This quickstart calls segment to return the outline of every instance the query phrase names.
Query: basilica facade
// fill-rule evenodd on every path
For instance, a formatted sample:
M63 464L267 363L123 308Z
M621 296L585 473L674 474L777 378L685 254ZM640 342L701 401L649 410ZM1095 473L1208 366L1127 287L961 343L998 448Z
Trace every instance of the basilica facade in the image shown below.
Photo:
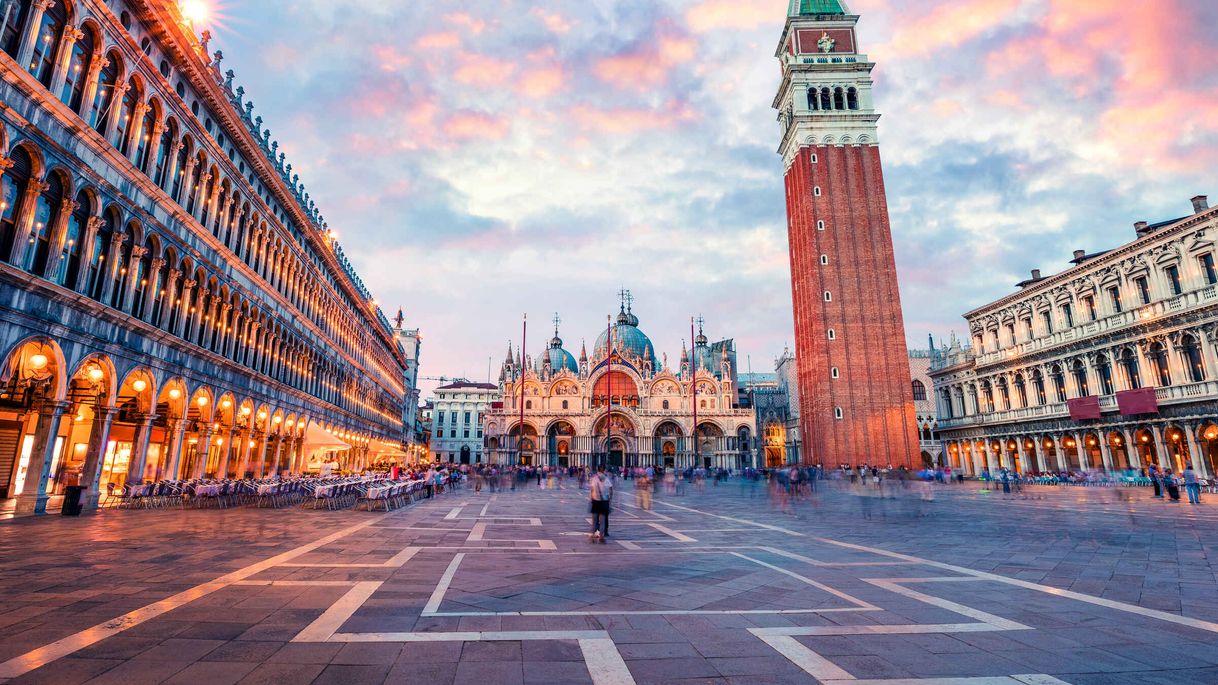
M756 465L755 420L751 409L741 406L738 392L734 342L730 338L712 344L700 330L690 351L683 348L678 364L670 368L665 355L658 357L650 338L641 330L627 298L615 320L601 332L590 355L582 344L578 359L566 349L557 329L545 350L535 358L509 348L500 376L498 394L484 418L485 452L490 463L561 466L590 466L602 464L619 467L654 465L681 468L697 466L739 469Z

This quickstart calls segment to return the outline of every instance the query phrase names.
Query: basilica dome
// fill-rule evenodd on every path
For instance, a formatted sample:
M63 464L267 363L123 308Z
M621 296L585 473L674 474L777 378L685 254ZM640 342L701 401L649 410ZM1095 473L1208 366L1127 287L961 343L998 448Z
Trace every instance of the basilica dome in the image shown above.
M573 355L562 347L563 342L557 335L550 341L550 347L534 361L535 371L540 374L544 368L545 360L549 358L551 372L556 374L564 370L577 374L579 373L578 365Z
M656 371L660 371L660 365L657 361L653 344L649 338L638 327L638 318L631 313L623 310L617 317L612 329L615 348L622 348L628 357L636 356L651 362ZM603 330L597 338L593 354L595 359L602 359L606 356L608 331Z

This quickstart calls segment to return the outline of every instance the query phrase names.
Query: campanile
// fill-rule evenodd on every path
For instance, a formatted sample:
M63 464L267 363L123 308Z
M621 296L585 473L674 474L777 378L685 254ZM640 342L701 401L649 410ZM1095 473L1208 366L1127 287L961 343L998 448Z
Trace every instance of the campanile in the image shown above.
M773 104L778 111L782 138L779 150L784 162L799 385L803 461L835 468L841 464L920 465L909 364L877 134L878 115L872 103L871 63L859 49L856 37L857 16L850 14L843 0L791 0L784 32L776 54L782 65L782 82Z

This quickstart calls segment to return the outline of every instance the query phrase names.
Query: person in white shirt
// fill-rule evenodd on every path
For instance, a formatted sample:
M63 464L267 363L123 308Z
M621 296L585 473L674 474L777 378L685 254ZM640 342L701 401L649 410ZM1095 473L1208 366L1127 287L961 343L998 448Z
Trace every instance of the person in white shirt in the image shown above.
M593 527L590 537L590 542L595 542L599 539L600 543L604 544L608 535L608 526L611 500L613 493L613 483L611 478L605 471L605 467L602 465L597 468L597 472L590 480L590 508L593 518Z

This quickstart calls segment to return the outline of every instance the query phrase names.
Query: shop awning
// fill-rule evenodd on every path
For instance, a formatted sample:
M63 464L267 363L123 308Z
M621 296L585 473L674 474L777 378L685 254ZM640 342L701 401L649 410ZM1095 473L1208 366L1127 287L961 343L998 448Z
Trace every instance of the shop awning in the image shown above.
M334 451L342 451L353 448L350 444L337 436L322 428L319 424L310 422L306 430L303 448L306 454L312 453L319 450Z

